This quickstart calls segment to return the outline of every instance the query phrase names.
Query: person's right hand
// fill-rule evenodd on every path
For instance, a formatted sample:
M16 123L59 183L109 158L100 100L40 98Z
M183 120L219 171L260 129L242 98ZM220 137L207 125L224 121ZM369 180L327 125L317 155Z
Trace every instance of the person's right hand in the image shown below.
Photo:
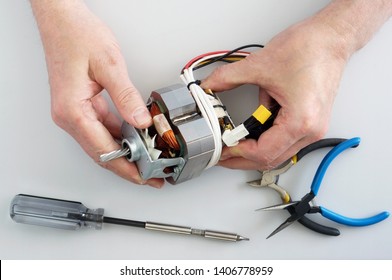
M246 169L270 169L277 166L295 154L302 148L324 136L327 130L334 99L346 64L350 56L364 45L378 29L392 14L392 1L368 1L364 0L352 1L341 0L332 2L315 15L288 28L273 38L264 49L249 55L246 59L218 68L202 83L202 87L218 91L228 90L243 84L253 84L259 86L259 97L260 103L270 107L277 103L280 107L279 113L275 119L272 127L262 134L257 141L250 139L240 142L237 146L224 148L219 165L231 168Z
M51 92L51 99L52 117L56 124L72 135L90 157L97 163L124 178L137 184L148 184L159 189L163 184L163 179L150 179L145 182L140 176L135 164L128 162L124 157L105 163L99 161L99 155L121 148L115 140L121 138L121 121L109 110L107 102L100 94L102 90L106 89L123 119L137 128L146 128L152 124L152 119L139 93L130 80L128 74L125 62L117 42L112 33L106 25L90 12L83 2L78 0L62 1L31 0L32 5L39 27L45 51Z
M216 92L227 90L243 84L253 84L259 87L259 102L268 108L276 107L276 102L280 108L272 127L262 134L258 141L251 139L245 140L233 147L225 147L219 165L231 168L264 170L273 168L282 163L307 145L321 138L327 129L333 103L345 65L349 56L342 52L337 48L339 40L336 32L315 20L311 19L291 27L277 35L267 44L265 48L251 54L244 60L217 68L202 84L202 88L209 88Z

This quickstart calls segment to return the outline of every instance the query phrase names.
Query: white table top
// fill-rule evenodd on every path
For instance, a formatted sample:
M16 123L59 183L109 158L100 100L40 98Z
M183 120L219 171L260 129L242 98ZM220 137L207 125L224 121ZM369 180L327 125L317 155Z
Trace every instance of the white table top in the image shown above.
M72 138L53 123L50 114L50 100L44 56L37 28L27 1L4 1L0 10L1 59L0 82L2 93L0 126L1 130L0 145L4 159L0 163L0 259L392 259L392 219L370 227L354 228L336 224L316 215L312 218L340 229L341 237L328 237L312 232L297 223L267 241L266 236L288 217L286 212L255 212L254 209L280 202L273 190L249 188L244 182L258 178L258 172L211 168L199 177L176 186L168 184L161 190L134 185L95 165ZM128 65L131 78L146 99L152 90L180 82L179 73L183 65L194 56L209 51L234 48L249 43L266 43L278 32L321 9L328 1L266 1L242 0L240 8L231 1L119 1L101 1L87 1L91 9L111 27L119 41ZM388 21L368 45L352 57L344 74L334 108L327 137L362 137L362 143L357 149L346 152L334 161L327 173L318 196L317 203L346 216L361 217L375 214L382 210L391 211L392 184L390 174L392 147L388 139L392 136L390 121L392 117L390 84L392 69L392 22ZM155 232L106 224L102 231L86 230L77 232L17 224L9 218L9 203L15 194L24 193L80 201L90 208L103 207L108 216L168 223L233 232L249 237L249 242L230 243L186 236ZM299 198L308 191L314 172L325 152L321 151L308 156L281 178L280 183L288 189L294 198ZM244 87L223 97L238 122L251 110L256 96L254 87ZM238 102L240 93L247 97Z

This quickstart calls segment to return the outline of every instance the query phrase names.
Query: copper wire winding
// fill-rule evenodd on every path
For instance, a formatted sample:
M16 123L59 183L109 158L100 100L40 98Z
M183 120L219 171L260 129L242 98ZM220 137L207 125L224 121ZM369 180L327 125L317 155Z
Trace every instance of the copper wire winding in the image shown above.
M171 148L175 150L180 150L180 146L176 138L173 130L172 130L169 123L164 115L161 111L158 105L155 102L151 104L150 112L152 117L153 118L156 130L162 133L158 133L162 138L169 146ZM167 127L170 127L170 129L167 129Z

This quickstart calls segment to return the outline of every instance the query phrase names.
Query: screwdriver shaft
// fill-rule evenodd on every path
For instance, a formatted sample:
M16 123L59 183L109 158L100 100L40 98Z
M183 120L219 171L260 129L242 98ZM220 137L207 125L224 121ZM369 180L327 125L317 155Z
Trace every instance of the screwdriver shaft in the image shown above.
M144 222L132 220L115 218L111 217L103 217L103 222L106 223L121 225L136 227L145 228L146 223Z
M145 228L147 229L167 232L192 235L196 235L208 238L223 240L237 242L235 241L250 240L247 238L234 233L223 232L211 230L206 230L196 229L189 227L166 224L151 222L146 222Z
M196 235L208 238L230 241L236 241L249 240L249 239L240 235L233 233L222 232L218 231L208 230L195 229L190 227L182 226L152 222L146 222L131 220L108 217L104 217L102 222L107 223L136 227L144 228L148 230L152 230L173 233L191 235Z

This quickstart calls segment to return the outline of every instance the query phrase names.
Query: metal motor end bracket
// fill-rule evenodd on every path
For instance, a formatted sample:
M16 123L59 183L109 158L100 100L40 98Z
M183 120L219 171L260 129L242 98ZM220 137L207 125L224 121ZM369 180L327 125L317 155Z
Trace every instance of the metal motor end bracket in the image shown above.
M186 86L178 84L171 86L153 91L150 97L148 104L157 103L168 120L181 147L181 151L180 155L170 158L163 158L153 159L150 154L149 147L151 140L145 131L139 130L124 122L122 126L123 148L129 148L129 153L126 158L137 165L141 177L145 180L152 178L166 178L169 183L176 184L183 182L200 175L208 163L214 150L214 138L206 120L200 115L195 101Z

